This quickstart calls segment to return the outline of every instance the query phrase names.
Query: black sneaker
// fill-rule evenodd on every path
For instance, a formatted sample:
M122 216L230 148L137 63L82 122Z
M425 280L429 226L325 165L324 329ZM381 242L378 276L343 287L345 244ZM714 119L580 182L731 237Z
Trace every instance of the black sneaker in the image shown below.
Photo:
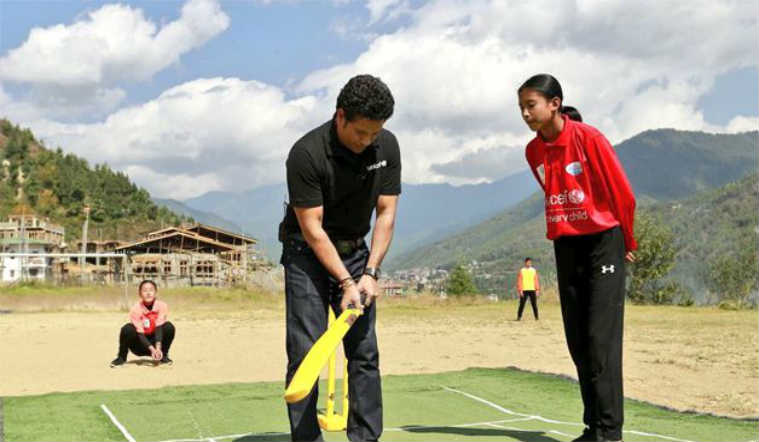
M598 442L602 439L599 436L598 430L587 427L582 431L584 432L580 436L572 440L572 442Z
M168 356L164 355L160 362L163 364L169 365L173 364L173 360L171 360Z
M111 360L110 367L113 368L125 364L126 360L122 358L118 357L117 358L112 361Z

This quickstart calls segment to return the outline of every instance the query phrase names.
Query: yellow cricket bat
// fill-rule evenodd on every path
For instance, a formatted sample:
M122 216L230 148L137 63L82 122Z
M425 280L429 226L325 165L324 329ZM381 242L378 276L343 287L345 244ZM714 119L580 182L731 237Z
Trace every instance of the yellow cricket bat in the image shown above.
M317 417L320 426L323 430L332 432L339 431L345 431L347 427L347 422L349 405L348 398L348 361L346 357L343 366L342 397L342 413L335 413L335 394L336 372L336 349L330 356L328 364L328 379L327 384L328 390L326 400L326 409L325 413L319 413ZM335 315L331 307L328 310L328 323L330 327L335 321Z
M319 377L321 371L350 328L362 313L358 308L347 308L334 322L320 338L316 341L299 366L284 394L286 403L294 403L303 399L309 394Z

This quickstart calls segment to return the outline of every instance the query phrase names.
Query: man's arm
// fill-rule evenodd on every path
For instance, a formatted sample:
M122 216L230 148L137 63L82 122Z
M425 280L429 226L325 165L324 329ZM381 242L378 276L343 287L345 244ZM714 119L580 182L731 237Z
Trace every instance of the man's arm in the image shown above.
M360 293L353 281L351 275L344 265L335 247L322 226L323 212L323 206L305 208L293 207L294 211L302 233L309 246L314 252L317 258L329 273L342 284L343 292L342 310L346 309L349 303L361 309Z
M536 269L535 274L535 288L536 294L539 294L540 290L540 286L538 273Z
M380 195L377 202L376 209L376 218L372 238L371 251L367 263L367 267L375 268L379 268L388 250L391 243L394 231L394 226L397 208L398 195ZM363 275L359 281L359 291L366 293L367 297L366 305L370 305L373 300L380 295L377 282L374 278L368 275Z
M398 195L380 195L376 207L376 219L372 238L370 255L366 266L375 268L380 267L383 260L390 246L394 232L394 227L397 209Z
M521 268L518 272L517 285L517 291L519 296L521 297L523 296L523 292L522 288L523 284L522 277L522 273Z

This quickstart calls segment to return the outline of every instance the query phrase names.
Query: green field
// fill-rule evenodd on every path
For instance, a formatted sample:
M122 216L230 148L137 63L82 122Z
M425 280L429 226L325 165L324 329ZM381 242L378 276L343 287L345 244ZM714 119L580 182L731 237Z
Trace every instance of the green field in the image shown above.
M11 397L4 398L5 441L118 441L127 440L101 407L105 406L136 441L198 440L203 441L270 441L289 440L288 426L281 382L199 386L168 387L154 390L102 391ZM463 371L424 375L383 377L385 432L382 439L386 441L458 440L525 441L569 441L583 429L579 424L581 408L577 384L558 377L509 369L470 369ZM670 411L653 405L627 400L626 405L625 441L757 441L757 422ZM327 441L345 441L345 433L324 433Z

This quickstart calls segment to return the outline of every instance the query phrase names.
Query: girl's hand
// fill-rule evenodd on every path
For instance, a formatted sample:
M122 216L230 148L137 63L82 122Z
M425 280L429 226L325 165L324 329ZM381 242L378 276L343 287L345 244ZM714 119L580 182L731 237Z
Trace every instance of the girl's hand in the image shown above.
M632 251L630 251L626 253L625 258L626 261L631 263L636 261L636 257Z

